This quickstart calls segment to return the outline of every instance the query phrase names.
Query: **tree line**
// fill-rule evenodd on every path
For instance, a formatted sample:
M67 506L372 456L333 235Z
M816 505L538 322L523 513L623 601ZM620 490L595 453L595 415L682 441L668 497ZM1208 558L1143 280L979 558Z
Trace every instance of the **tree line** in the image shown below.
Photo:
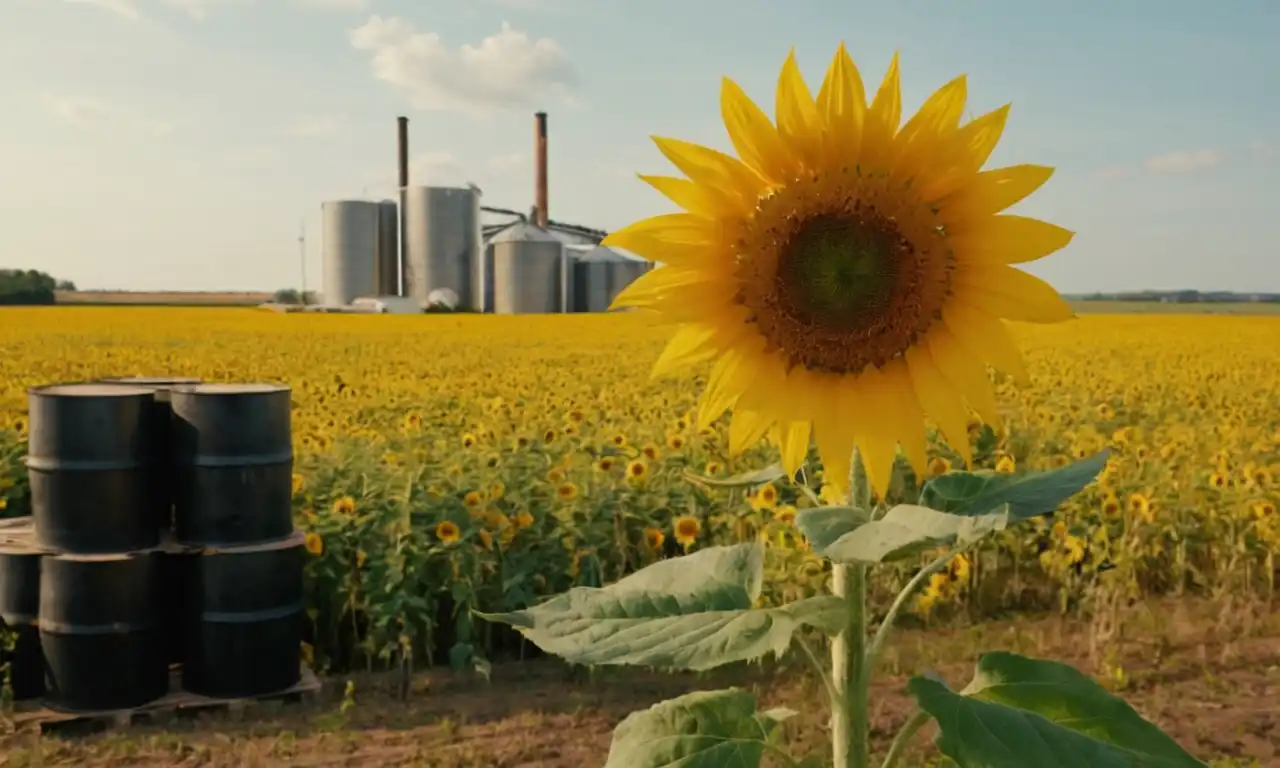
M55 291L61 290L76 291L74 283L65 280L60 281L48 274L37 270L0 269L0 305L53 305L56 300Z

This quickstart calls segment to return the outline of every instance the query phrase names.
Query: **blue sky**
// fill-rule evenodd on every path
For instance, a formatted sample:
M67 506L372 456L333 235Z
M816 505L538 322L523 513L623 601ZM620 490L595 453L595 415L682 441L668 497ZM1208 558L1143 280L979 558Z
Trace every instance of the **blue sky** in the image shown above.
M309 230L309 280L320 276L318 230L321 200L391 194L395 171L395 116L408 114L415 183L478 183L486 204L525 210L532 204L532 111L550 112L550 215L559 220L608 229L670 208L633 174L670 172L647 136L666 135L728 148L718 109L719 77L729 74L770 111L777 72L791 46L815 88L838 42L845 41L870 84L879 81L894 49L901 50L905 107L911 109L954 74L967 73L973 115L1012 101L1012 116L993 165L1028 162L1057 166L1052 181L1020 209L1079 231L1072 246L1031 268L1064 291L1183 287L1280 291L1280 255L1274 223L1280 185L1280 8L1276 0L1078 0L1074 2L891 0L594 0L0 0L0 266L37 267L91 288L268 289L298 284L298 221Z

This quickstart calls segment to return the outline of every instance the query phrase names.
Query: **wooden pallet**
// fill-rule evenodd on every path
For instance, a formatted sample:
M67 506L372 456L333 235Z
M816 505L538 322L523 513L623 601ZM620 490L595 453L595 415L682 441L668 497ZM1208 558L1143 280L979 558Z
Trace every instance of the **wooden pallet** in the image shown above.
M225 699L207 697L182 690L180 686L180 674L176 669L172 672L170 692L161 698L135 708L98 712L69 712L56 709L39 702L17 702L11 719L17 728L38 728L42 734L56 733L93 732L144 724L169 717L189 717L213 713L236 714L261 702L273 701L295 703L312 698L321 690L321 682L312 670L304 665L301 672L301 678L297 684L285 690L253 698Z

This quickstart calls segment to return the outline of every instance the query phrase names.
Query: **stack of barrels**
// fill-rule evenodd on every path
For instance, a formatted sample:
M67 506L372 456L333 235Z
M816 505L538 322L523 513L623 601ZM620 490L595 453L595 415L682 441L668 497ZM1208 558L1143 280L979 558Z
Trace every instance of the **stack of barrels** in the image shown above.
M11 663L15 696L39 687L51 707L72 712L128 709L152 702L170 692L171 665L180 665L183 691L215 698L255 697L286 690L300 681L303 537L293 529L290 391L286 387L261 384L209 384L190 379L124 378L36 388L29 392L29 447L27 459L33 514L26 538L20 524L0 531L0 616L9 627L35 625L43 665L42 685L31 684L16 650Z

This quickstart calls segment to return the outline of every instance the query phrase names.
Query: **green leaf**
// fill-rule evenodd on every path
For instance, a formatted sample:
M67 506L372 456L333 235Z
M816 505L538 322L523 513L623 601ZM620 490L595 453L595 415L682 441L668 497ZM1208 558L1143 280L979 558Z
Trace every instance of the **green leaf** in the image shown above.
M1072 667L1058 662L1030 659L1013 653L987 653L980 658L973 682L958 694L941 682L923 677L913 677L907 686L922 709L938 721L940 732L936 742L941 752L963 768L1022 768L1027 765L1048 768L1201 768L1205 766L1130 706Z
M601 588L579 587L526 610L495 614L479 614L482 618L511 625L541 649L578 665L632 665L697 671L786 651L794 632L802 626L813 626L835 635L843 625L845 606L838 598L819 596L768 609L752 609L761 589L763 549L758 543L709 548L687 556L660 561L612 585Z
M758 714L755 697L751 693L735 689L695 692L656 704L647 709L632 713L616 727L605 768L753 768L760 765L765 749L776 736L781 720L794 714L788 710L772 710Z
M800 511L796 518L796 525L816 552L826 549L843 536L868 523L870 519L869 513L865 510L849 507L824 506Z
M685 470L683 475L686 480L709 487L721 487L725 488L740 487L749 487L762 485L787 476L786 472L780 464L775 464L761 469L725 478L716 478L695 473L690 470Z
M983 515L1007 503L1011 521L1016 522L1054 511L1058 506L1092 482L1103 469L1110 456L1109 449L1078 462L1052 471L1005 474L989 472L950 472L928 481L921 491L919 503L937 510L965 515Z
M900 505L891 509L881 518L852 528L832 540L832 536L851 525L847 516L843 523L816 515L809 521L815 537L809 539L814 552L836 563L875 563L898 559L938 545L971 542L1004 528L1008 520L1007 507L984 515L961 515L913 505ZM809 531L796 516L802 531L809 537Z

